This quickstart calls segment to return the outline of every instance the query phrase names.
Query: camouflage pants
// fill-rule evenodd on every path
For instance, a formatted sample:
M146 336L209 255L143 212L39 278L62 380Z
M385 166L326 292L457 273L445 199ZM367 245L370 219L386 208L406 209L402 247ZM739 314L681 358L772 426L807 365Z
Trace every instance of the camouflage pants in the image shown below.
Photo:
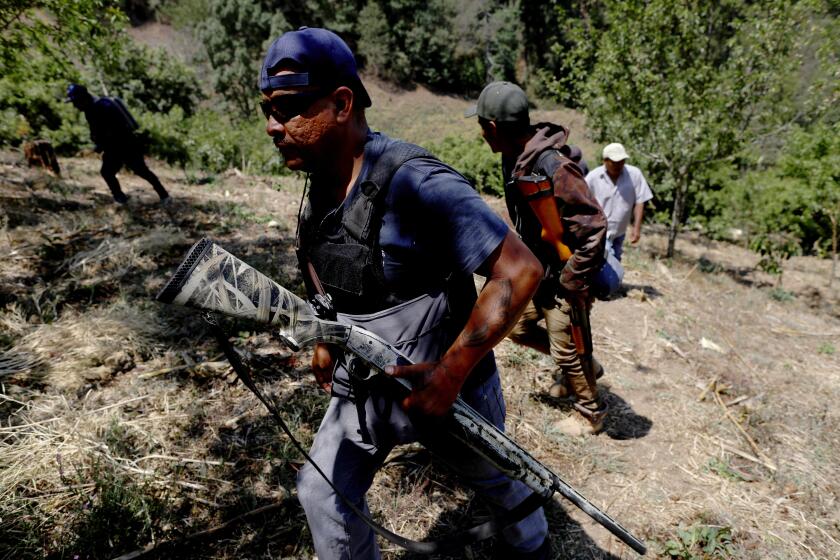
M556 380L560 381L562 376L566 378L567 385L574 394L578 406L593 411L601 409L595 384L589 385L576 352L571 330L570 306L565 300L557 298L547 305L543 301L539 307L533 301L529 303L508 337L515 342L551 355L557 368ZM545 319L545 329L537 323L541 319ZM602 367L595 359L594 366L596 371Z

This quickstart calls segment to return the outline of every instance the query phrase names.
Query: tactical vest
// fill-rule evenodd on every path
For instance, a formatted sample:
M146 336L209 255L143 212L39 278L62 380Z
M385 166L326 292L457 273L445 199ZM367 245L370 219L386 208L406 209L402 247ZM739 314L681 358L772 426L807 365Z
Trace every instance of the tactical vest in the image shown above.
M367 177L357 188L350 201L322 218L315 217L309 200L300 217L297 244L297 255L310 298L317 292L313 280L307 272L310 262L325 292L331 296L335 308L344 313L372 313L406 301L386 287L383 266L383 257L379 242L379 235L387 192L394 174L407 161L418 158L435 158L429 152L415 145L403 142L392 142L377 158L374 140L365 145L366 158L376 158Z

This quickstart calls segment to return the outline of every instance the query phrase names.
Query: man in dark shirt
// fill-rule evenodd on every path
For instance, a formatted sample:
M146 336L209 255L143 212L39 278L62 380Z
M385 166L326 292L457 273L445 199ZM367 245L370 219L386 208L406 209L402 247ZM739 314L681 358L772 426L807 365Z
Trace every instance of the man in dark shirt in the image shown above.
M104 97L93 97L84 85L72 84L67 89L67 98L76 108L84 112L89 125L91 138L95 145L95 151L102 152L102 161L101 174L118 204L125 204L129 198L122 190L116 175L124 165L151 184L163 204L169 200L169 195L158 178L145 163L141 144L134 133L138 125L119 99Z
M416 363L411 366L388 366L388 375L410 379L414 389L405 399L394 396L385 385L353 383L348 372L353 368L352 358L325 344L315 347L312 366L319 385L331 392L331 400L311 448L311 457L348 499L366 512L365 494L393 446L419 440L459 472L500 512L512 510L531 493L522 483L509 479L450 435L435 428L435 417L445 415L458 395L501 430L504 425L505 408L492 348L506 335L538 284L542 268L524 244L484 202L461 175L414 145L398 142L368 128L364 111L372 102L358 75L353 54L338 36L324 29L303 28L282 35L270 46L260 74L261 106L267 120L266 129L289 169L307 172L311 188L299 223L298 256L312 296L319 286L330 296L341 319L381 335ZM319 559L380 558L372 530L339 498L333 489L308 462L298 474L297 489ZM499 558L548 558L547 522L541 508L507 527L500 536ZM381 178L382 161L402 161L389 177ZM473 272L488 278L479 296L475 295Z

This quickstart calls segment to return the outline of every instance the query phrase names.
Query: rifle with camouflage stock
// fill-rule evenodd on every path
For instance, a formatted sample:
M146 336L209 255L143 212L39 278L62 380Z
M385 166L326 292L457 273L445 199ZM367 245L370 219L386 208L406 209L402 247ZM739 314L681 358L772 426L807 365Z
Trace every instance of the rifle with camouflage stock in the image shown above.
M367 371L353 371L363 382L381 374L387 365L412 363L378 335L358 327L319 318L312 305L287 290L205 237L194 245L173 276L157 296L158 301L176 304L258 322L276 329L276 333L294 352L317 342L334 344L359 357L368 367ZM521 481L546 500L558 492L641 555L646 553L645 545L610 517L593 505L584 497L464 402L458 397L445 420L446 426L456 438L480 454L507 476ZM404 391L411 391L410 383L403 379L390 378L396 383L400 383Z

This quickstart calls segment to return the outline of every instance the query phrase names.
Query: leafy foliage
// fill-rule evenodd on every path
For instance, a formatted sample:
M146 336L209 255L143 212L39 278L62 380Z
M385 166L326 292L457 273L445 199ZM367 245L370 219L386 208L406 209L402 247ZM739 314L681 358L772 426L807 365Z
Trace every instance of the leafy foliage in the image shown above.
M124 27L126 19L113 0L78 0L71 2L60 0L9 0L0 3L0 69L5 75L30 62L28 55L31 50L43 53L52 60L66 62L69 52L81 57L103 56L112 46L113 39ZM72 76L75 72L69 64L59 72L59 76ZM45 18L39 14L49 14Z
M775 164L741 174L727 170L711 177L711 184L720 186L705 194L700 205L702 212L711 215L705 222L710 232L714 234L734 225L745 230L748 245L762 256L759 266L768 273L780 275L784 261L791 256L804 253L828 254L832 249L832 239L836 234L836 221L840 214L840 125L817 124L809 128L795 127L786 137L787 142Z
M522 0L520 15L526 39L523 43L525 58L533 74L530 83L533 90L543 96L554 98L569 107L580 107L587 78L592 73L599 52L593 46L597 41L597 35L605 30L605 8L603 0L554 0L547 2L536 0Z
M659 204L668 203L671 209L671 232L668 253L673 254L673 245L689 194L700 189L706 172L717 163L739 153L757 133L785 116L781 106L774 104L784 93L777 76L790 70L792 42L789 25L796 15L787 1L755 3L738 0L723 2L700 0L686 3L656 0L642 4L606 1L606 28L597 38L598 59L583 89L589 122L600 140L624 142L658 189Z
M244 118L254 114L258 94L257 79L261 58L268 41L290 28L282 11L267 12L258 0L211 0L209 7L209 17L197 26L197 35L204 46L214 72L213 79L214 88Z
M119 95L132 107L142 108L147 111L166 113L176 107L180 108L187 117L194 112L198 102L203 96L195 72L190 68L161 49L152 49L125 41L119 49L115 49L110 57L100 60L98 64L100 73L103 93L107 95Z
M725 527L697 524L687 528L681 527L677 530L677 538L669 540L664 545L663 554L668 557L683 560L707 560L731 558L734 553L731 530L729 527Z
M468 140L462 138L449 136L437 143L429 145L428 149L439 158L463 174L478 191L499 196L504 195L499 156L490 151L481 137L477 136Z
M414 82L422 83L441 90L472 93L481 89L486 82L493 79L515 79L516 63L521 52L522 30L517 3L477 1L455 3L450 0L433 0L427 3L416 0L369 0L360 13L358 21L360 57L370 71L384 79L404 84Z

